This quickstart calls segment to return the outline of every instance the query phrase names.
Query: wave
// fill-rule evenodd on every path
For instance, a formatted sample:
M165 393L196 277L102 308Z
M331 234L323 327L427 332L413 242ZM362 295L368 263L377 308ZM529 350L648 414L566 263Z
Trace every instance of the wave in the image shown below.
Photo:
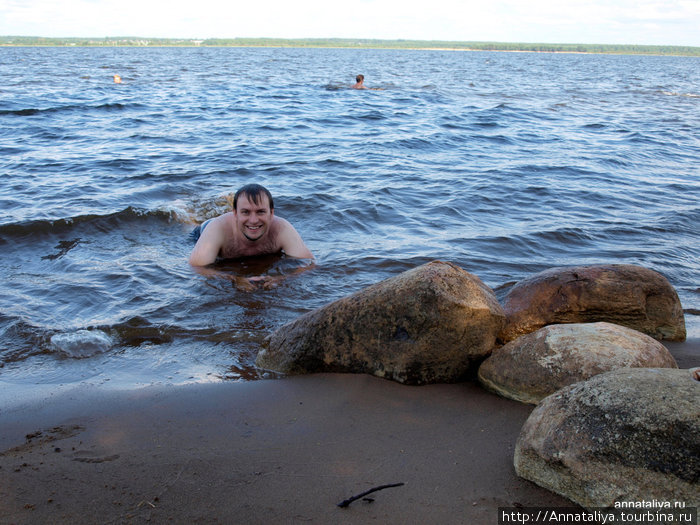
M33 355L39 354L44 352L42 341L47 341L46 330L32 325L24 320L17 318L11 318L0 313L0 338L2 338L4 350L0 350L0 368L6 363L22 360Z
M690 93L683 93L668 91L661 91L661 94L668 96L686 97L693 98L700 98L700 94Z
M113 346L114 342L108 334L100 330L78 330L73 332L68 332L58 333L51 337L50 341L53 348L58 352L68 357L77 358L88 358L107 351Z
M7 351L0 351L0 368L9 363L19 362L38 355L51 355L59 358L84 359L111 352L117 352L126 347L138 347L144 345L159 345L185 341L196 341L215 344L222 342L239 345L257 350L272 329L258 328L243 329L239 326L233 326L228 329L220 327L190 327L169 323L158 323L139 316L130 317L111 325L89 326L74 328L59 329L36 326L17 318L13 319L0 315L0 333L5 341L12 342Z
M178 220L178 211L161 209L155 210L144 210L130 206L120 211L105 215L89 214L53 220L40 220L0 225L0 239L5 238L22 237L30 235L62 233L83 225L93 225L101 228L111 228L119 224L139 222L149 218L164 221Z
M103 104L91 105L72 104L68 105L45 108L27 108L12 110L0 110L0 116L33 116L47 113L49 114L53 113L66 112L96 111L107 112L122 111L127 109L144 107L142 104L105 103L104 103Z

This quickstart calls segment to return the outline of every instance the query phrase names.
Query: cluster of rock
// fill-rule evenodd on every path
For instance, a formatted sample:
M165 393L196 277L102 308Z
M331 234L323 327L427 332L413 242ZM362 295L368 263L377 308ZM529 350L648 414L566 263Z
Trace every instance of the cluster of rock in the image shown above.
M534 394L522 393L534 402L563 386L613 368L635 366L676 366L668 351L652 339L684 340L686 335L683 312L676 292L664 277L648 269L629 265L590 266L547 270L515 285L504 298L502 307L492 290L477 277L451 263L433 261L371 286L315 310L280 328L267 338L257 358L257 366L288 374L327 372L368 373L409 384L452 382L463 378L471 368L493 353L482 366L484 382L488 387L503 393L519 388L518 383L547 383L546 389ZM522 377L523 367L531 368L535 360L542 364L539 376L526 380ZM543 345L540 351L532 351L537 340ZM509 343L497 349L499 341Z
M257 366L288 374L324 372L368 373L410 385L459 381L478 368L479 381L489 390L522 402L538 404L523 428L516 450L515 462L517 474L564 496L585 507L606 507L617 501L655 497L682 501L698 507L700 412L700 384L689 371L678 370L675 360L658 340L684 340L686 335L682 308L675 290L663 276L649 269L628 265L597 265L547 270L514 285L499 302L494 292L477 277L450 263L434 261L386 280L313 311L284 326L268 337L256 360Z

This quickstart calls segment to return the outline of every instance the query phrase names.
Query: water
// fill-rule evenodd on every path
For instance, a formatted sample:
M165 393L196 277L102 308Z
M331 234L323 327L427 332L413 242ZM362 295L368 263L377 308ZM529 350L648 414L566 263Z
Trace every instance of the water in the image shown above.
M434 258L453 261L494 288L553 266L597 263L631 263L656 269L672 281L686 310L700 310L698 227L700 223L700 58L432 51L281 49L1 48L0 53L0 271L4 287L0 303L0 396L20 398L77 384L128 386L258 378L253 362L262 339L280 325L312 309ZM193 272L185 261L192 247L186 236L195 224L227 210L227 195L249 181L266 185L275 197L276 213L292 222L316 256L318 266L270 291L241 292L225 279L206 278ZM272 257L255 264L229 263L222 270L233 273L287 272L289 262ZM346 89L361 72L372 92ZM696 315L687 313L690 336L698 337ZM114 73L122 76L123 84L112 83Z

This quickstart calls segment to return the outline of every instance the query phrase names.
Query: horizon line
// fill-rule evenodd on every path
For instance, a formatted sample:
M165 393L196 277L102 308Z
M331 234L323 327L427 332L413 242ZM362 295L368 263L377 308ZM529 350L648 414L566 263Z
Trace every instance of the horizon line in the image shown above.
M700 46L679 44L646 44L630 43L624 44L567 42L523 41L467 40L422 39L412 38L382 38L360 37L272 37L268 36L248 37L149 37L134 35L90 36L53 36L31 35L0 35L0 39L34 39L57 40L77 40L100 41L123 40L160 41L183 41L203 43L207 41L278 41L282 42L335 41L349 43L410 43L458 45L472 44L485 45L570 46L638 47L653 48L686 48L700 51Z

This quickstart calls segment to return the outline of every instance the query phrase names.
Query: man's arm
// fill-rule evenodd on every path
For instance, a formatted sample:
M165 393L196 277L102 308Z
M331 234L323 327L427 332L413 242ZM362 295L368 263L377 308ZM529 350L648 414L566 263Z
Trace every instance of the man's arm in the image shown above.
M314 257L303 241L301 237L297 231L289 222L284 219L279 218L282 226L279 233L278 242L281 248L287 256L302 259L313 259Z
M259 287L266 288L272 287L271 285L267 285L266 280L262 277L253 277L249 278L237 275L233 273L221 271L214 268L195 266L194 265L193 270L204 277L209 277L222 278L231 281L237 289L248 292L252 291Z
M210 222L201 234L189 258L189 264L196 267L209 265L216 261L218 255L223 244L224 239L223 224L222 226L223 219L216 218Z

